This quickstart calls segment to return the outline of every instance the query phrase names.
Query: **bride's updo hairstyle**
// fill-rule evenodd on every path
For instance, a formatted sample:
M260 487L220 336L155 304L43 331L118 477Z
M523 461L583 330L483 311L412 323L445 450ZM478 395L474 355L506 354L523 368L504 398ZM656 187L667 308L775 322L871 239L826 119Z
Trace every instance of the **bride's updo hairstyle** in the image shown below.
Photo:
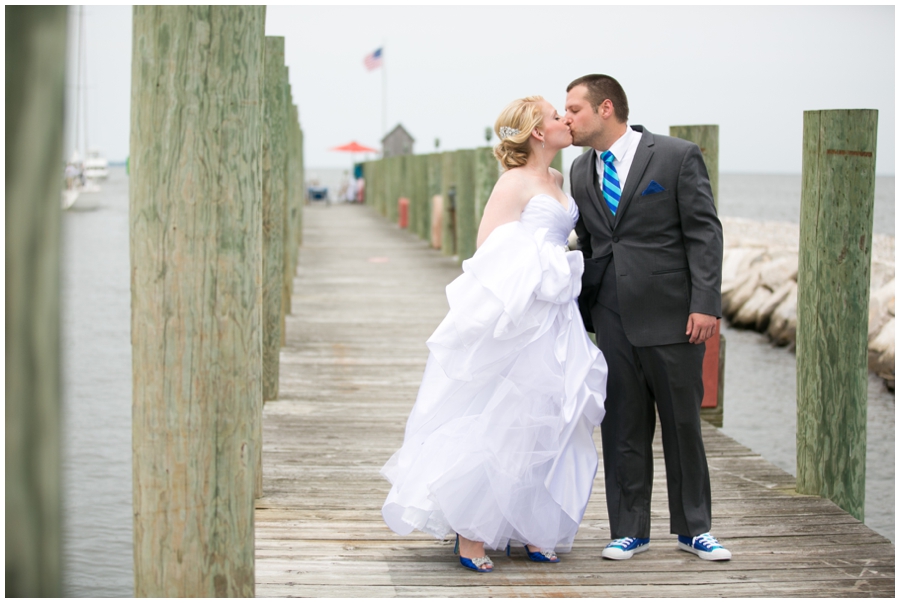
M525 165L531 152L531 148L528 141L534 128L541 126L543 121L543 112L540 104L544 99L540 96L529 96L512 102L502 111L495 123L495 132L500 139L500 143L493 150L494 154L505 170Z

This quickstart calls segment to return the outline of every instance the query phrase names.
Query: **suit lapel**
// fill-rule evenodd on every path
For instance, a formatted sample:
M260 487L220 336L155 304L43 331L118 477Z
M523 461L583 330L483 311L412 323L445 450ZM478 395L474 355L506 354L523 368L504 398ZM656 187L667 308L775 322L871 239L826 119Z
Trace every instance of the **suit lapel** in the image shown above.
M596 186L596 170L595 165L596 161L595 150L591 149L587 154L586 161L582 161L581 172L580 177L574 181L583 183L587 198L590 200L592 206L599 216L601 220L605 219L607 224L612 228L612 223L610 218L611 214L606 206L606 204L598 194Z
M633 129L641 128L642 136L637 148L634 159L628 173L626 183L615 218L615 224L618 224L627 210L650 160L654 153L653 149L654 141L653 135L648 131L644 130L642 126L635 126Z

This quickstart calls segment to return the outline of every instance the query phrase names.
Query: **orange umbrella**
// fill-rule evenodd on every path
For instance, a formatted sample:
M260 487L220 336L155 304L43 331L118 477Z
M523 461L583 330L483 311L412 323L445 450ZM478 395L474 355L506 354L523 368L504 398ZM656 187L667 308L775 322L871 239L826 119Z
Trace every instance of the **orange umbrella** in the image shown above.
M379 150L361 145L355 141L351 141L350 143L340 146L334 147L329 150L334 151L338 151L354 153L375 153Z
M360 144L355 141L351 141L350 143L329 149L333 151L347 152L351 153L351 163L355 165L354 155L357 153L377 153L378 149L371 148ZM355 195L361 195L361 190L357 190ZM354 199L360 202L362 201L361 197ZM350 182L356 182L354 180Z

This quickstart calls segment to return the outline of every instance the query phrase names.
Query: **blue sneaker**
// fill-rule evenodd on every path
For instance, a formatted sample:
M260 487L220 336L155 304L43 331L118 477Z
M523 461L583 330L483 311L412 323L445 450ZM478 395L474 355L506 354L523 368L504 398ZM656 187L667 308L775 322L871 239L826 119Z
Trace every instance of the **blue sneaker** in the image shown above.
M614 560L623 560L630 559L633 555L644 551L649 548L649 538L640 538L627 537L614 540L607 545L602 552L602 557Z
M719 542L709 533L705 533L695 537L683 536L678 535L678 544L680 549L697 555L702 559L712 561L725 561L731 559L731 552L719 544Z

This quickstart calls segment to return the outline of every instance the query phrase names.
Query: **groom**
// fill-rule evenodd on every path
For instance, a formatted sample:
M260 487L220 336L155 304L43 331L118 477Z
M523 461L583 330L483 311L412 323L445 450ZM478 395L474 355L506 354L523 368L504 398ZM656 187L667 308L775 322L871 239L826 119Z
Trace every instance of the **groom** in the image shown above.
M653 477L652 441L658 412L663 437L671 531L678 536L678 547L708 560L730 560L731 554L710 535L711 501L709 475L701 433L699 413L703 395L702 368L706 340L714 333L721 306L722 233L700 149L691 142L650 133L641 126L628 126L628 101L620 83L607 75L588 75L572 81L567 90L565 119L573 134L573 144L592 148L575 160L570 173L571 191L581 213L575 230L586 260L580 303L586 326L594 331L609 368L605 419L601 425L607 504L613 541L602 551L605 559L628 559L649 547L651 489Z

